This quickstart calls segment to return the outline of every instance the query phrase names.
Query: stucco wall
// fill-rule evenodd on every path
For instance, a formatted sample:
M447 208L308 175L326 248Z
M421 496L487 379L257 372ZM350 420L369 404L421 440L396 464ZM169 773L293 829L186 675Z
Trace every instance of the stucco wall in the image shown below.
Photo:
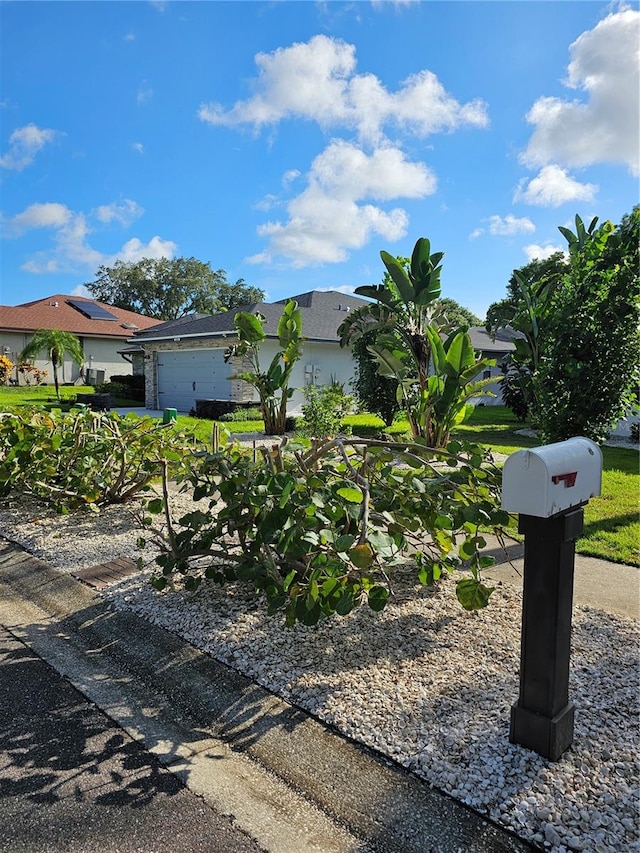
M58 370L58 378L61 383L82 382L83 371L90 368L105 371L105 382L113 374L131 374L132 366L119 355L117 349L123 349L124 341L119 341L90 337L81 338L80 341L83 347L86 359L82 368L67 358ZM32 337L29 333L7 332L0 332L0 353L5 354L14 364L18 363L20 353ZM47 371L46 384L53 384L52 364L43 357L40 357L33 362L38 369ZM19 379L20 383L24 384L24 378L14 370L11 375L10 379Z
M290 385L295 389L294 394L288 405L288 412L293 413L298 412L304 402L304 386L312 382L317 385L328 384L334 376L336 380L345 384L345 392L350 392L349 384L353 376L353 360L349 351L341 349L337 343L306 341L304 345L302 358L295 364ZM179 341L145 342L145 390L146 404L148 408L158 408L157 361L158 353L169 351L208 349L214 348L224 350L229 346L230 339L193 339ZM236 380L231 382L230 399L237 402L257 401L257 396L251 387L243 381ZM274 340L266 340L262 346L260 352L261 368L266 369L278 350L278 343ZM243 368L237 360L229 364L229 376Z

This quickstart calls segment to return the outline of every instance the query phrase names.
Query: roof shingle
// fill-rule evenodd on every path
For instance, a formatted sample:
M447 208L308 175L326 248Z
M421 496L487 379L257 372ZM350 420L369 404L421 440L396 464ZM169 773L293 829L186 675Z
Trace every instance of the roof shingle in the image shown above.
M59 294L50 297L14 306L0 306L0 331L34 332L39 329L56 329L69 332L81 336L86 336L128 339L137 329L144 330L159 325L161 321L90 299ZM86 303L98 305L116 317L116 321L100 319L92 319L70 304L69 299L79 304Z

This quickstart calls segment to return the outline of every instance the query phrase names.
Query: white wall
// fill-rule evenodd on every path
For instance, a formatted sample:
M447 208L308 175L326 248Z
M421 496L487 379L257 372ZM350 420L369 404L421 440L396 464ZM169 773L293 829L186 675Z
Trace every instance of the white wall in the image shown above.
M341 349L337 343L305 341L303 345L303 355L294 367L289 387L296 389L288 405L288 412L299 413L305 401L303 388L309 384L314 384L318 386L331 384L332 379L344 384L346 393L351 393L350 383L354 374L354 362L349 349ZM278 350L278 341L266 340L262 346L260 352L261 369L266 368Z
M111 340L86 336L88 337L79 337L85 353L86 360L83 369L92 368L105 371L105 381L108 381L111 375L123 375L132 373L132 365L126 361L118 354L117 350L126 347L126 340ZM0 353L6 355L16 365L18 361L19 354L33 336L27 333L9 332L0 332ZM58 378L60 383L81 382L81 368L70 359L66 358L63 365L58 369ZM53 372L51 363L42 356L33 362L37 368L48 372L45 384L53 384ZM19 378L20 384L24 384L24 380L14 369L9 378L14 379Z

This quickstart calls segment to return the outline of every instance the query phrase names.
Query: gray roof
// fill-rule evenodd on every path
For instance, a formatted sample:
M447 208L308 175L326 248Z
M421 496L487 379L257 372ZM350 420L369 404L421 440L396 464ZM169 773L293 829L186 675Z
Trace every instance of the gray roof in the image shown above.
M147 330L136 333L132 341L183 339L187 337L235 337L234 318L237 313L243 311L262 314L265 331L270 338L277 335L277 325L282 313L282 307L289 299L283 299L273 303L253 303L215 315L188 315L159 325ZM363 306L367 301L355 296L334 291L311 291L291 297L299 304L303 318L303 336L308 340L337 342L338 338L337 330L350 311ZM511 339L520 334L511 329L502 329L497 332L495 340L481 327L473 327L469 331L473 348L488 354L506 353L515 349Z
M469 333L472 345L475 349L487 354L494 354L511 352L516 348L512 341L516 337L522 337L521 333L517 332L509 327L502 329L498 329L494 338L488 333L484 327L473 327L469 329Z
M275 336L277 332L277 325L282 313L282 307L288 300L284 299L274 303L253 303L219 314L207 316L188 316L156 326L152 329L135 335L135 341L154 340L171 340L177 337L183 338L188 336L215 337L235 334L234 321L235 314L242 311L261 314L265 318L264 327L268 336ZM290 297L298 302L303 318L303 334L307 340L338 341L337 330L349 311L366 304L365 300L335 291L314 291Z

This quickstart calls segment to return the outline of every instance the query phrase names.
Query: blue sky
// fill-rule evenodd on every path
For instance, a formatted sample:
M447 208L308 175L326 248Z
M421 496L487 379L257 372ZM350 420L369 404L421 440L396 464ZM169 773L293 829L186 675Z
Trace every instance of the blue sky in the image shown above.
M0 181L1 241L0 303L12 305L58 293L78 294L100 266L147 257L193 256L265 290L270 301L313 289L351 289L382 280L381 249L407 256L418 237L429 237L434 251L444 251L443 292L483 317L489 304L503 296L512 269L566 246L556 226L571 224L575 214L616 222L638 202L638 53L640 12L637 5L584 2L250 2L53 2L1 3Z

